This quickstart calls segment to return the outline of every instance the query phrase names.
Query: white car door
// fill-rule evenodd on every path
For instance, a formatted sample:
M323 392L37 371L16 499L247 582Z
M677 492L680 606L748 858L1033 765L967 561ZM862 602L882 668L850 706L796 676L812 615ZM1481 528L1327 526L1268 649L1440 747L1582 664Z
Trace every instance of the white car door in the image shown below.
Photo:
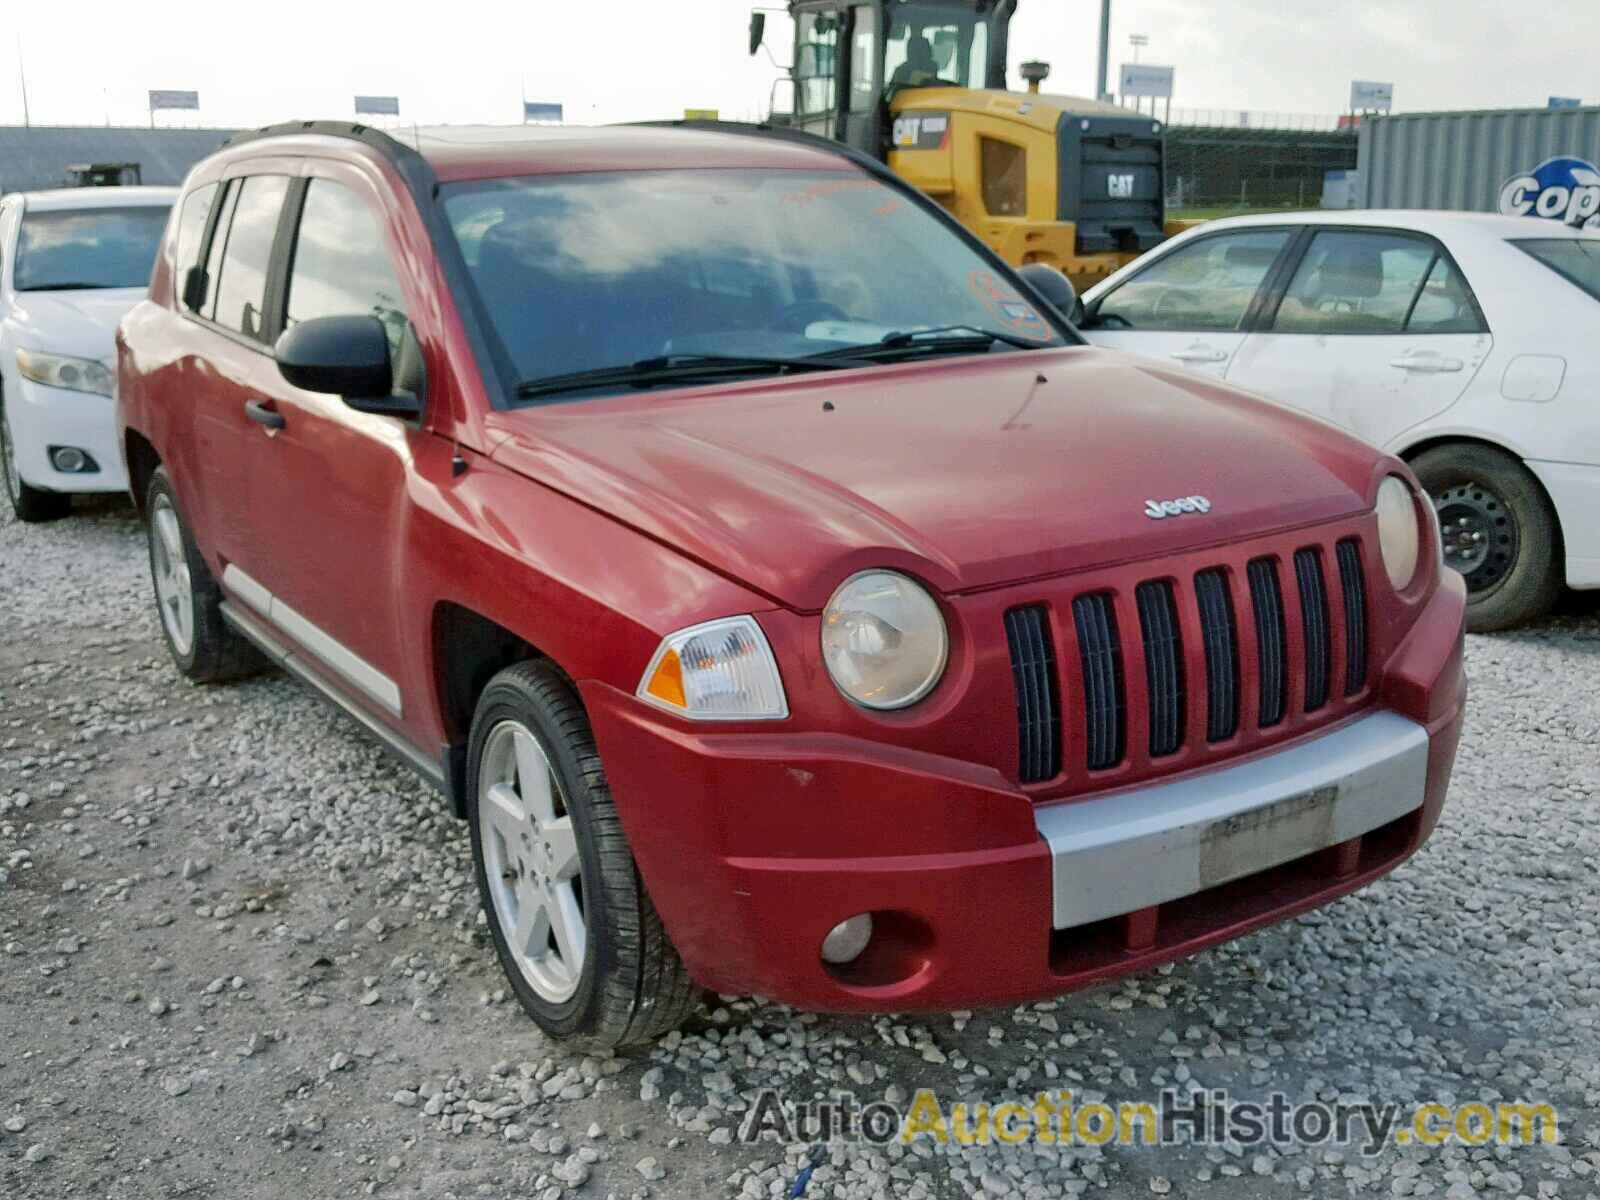
M1289 245L1293 229L1252 227L1203 234L1151 259L1149 264L1089 303L1080 329L1089 342L1154 358L1204 374L1223 376L1245 336L1243 328L1273 267Z
M1489 353L1493 341L1467 282L1442 245L1430 236L1410 231L1346 227L1318 229L1310 238L1283 294L1268 301L1259 315L1258 330L1245 338L1228 369L1228 380L1346 427L1373 445L1384 445L1401 432L1452 405L1462 394Z

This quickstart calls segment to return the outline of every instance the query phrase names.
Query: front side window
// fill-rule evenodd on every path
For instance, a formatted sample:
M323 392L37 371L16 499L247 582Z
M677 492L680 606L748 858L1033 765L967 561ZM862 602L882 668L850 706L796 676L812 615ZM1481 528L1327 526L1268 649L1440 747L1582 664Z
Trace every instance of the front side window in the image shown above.
M287 325L318 317L369 314L379 317L389 338L391 355L397 358L407 321L403 297L378 221L370 209L350 189L327 179L314 179L308 184L288 282Z
M1567 239L1519 239L1512 242L1515 246L1593 297L1600 300L1600 239L1586 237Z
M1282 229L1228 233L1203 237L1173 251L1110 292L1096 304L1089 319L1095 327L1147 331L1238 331L1266 276L1288 242L1290 231Z
M1290 282L1271 325L1272 332L1323 335L1477 332L1481 325L1465 285L1451 263L1441 255L1430 238L1385 231L1324 230L1316 233Z
M132 207L24 212L19 229L13 272L13 286L20 291L78 290L147 287L170 212L169 206Z
M265 296L268 270L283 203L290 183L284 176L263 175L244 178L239 185L220 265L220 275L214 282L216 300L213 318L220 324L261 342L270 336L265 311Z
M1006 339L1058 346L1066 340L984 258L913 200L877 180L855 172L774 170L667 170L468 182L445 186L444 205L478 298L517 379L530 380L639 362L665 355L762 356L793 359L880 345L887 336L910 331L995 330L997 350L1015 349Z
M908 87L950 85L978 89L986 87L989 32L986 16L966 6L932 3L900 3L891 8L891 25L886 46L886 74L890 87Z

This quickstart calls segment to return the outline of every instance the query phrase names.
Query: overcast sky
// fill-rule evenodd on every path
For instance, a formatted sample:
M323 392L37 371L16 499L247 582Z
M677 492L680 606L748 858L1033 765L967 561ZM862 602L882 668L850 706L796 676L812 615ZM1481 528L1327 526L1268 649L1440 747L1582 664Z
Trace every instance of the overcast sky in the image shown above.
M201 92L201 113L163 113L159 124L256 125L294 117L350 117L353 93L399 95L404 118L422 123L516 121L521 98L565 103L569 123L680 116L685 107L715 108L734 120L764 115L776 70L766 57L746 58L745 28L751 0L495 0L441 5L367 0L286 0L236 7L211 0L11 0L0 28L0 123L22 122L16 38L20 35L31 119L37 124L146 123L146 89L192 89ZM1543 105L1551 93L1600 102L1600 4L1593 0L1548 0L1524 5L1463 0L1114 0L1111 66L1131 57L1127 36L1140 32L1151 39L1140 60L1176 67L1175 107L1333 114L1345 106L1352 77L1394 82L1396 110ZM1092 94L1099 5L1095 0L1022 0L1012 35L1012 65L1031 57L1052 63L1051 91ZM788 21L776 17L768 39L779 61L788 62Z

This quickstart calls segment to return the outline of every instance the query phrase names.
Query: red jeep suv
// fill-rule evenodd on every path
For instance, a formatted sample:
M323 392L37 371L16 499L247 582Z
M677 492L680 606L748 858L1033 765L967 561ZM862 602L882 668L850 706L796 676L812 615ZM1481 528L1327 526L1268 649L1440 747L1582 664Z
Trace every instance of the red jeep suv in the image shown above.
M192 171L172 219L148 294L119 332L119 399L126 464L145 519L160 623L179 670L207 683L277 663L340 706L432 782L467 822L489 931L520 1002L547 1032L616 1045L673 1028L710 988L830 1010L940 1010L1024 1001L1151 966L1331 900L1395 868L1437 823L1462 722L1463 586L1440 562L1432 512L1405 465L1315 421L1167 367L1084 346L1061 311L1071 288L1039 267L1012 272L926 198L853 152L801 136L714 126L419 131L403 140L358 126L307 122L243 135Z

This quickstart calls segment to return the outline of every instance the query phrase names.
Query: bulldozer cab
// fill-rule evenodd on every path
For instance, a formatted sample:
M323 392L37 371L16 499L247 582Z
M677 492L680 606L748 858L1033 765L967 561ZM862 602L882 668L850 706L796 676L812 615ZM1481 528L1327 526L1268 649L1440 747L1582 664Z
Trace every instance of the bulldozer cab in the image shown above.
M1041 92L1050 68L1042 62L1020 64L1027 91L1007 90L1008 30L1019 0L790 0L787 10L794 23L793 57L784 77L793 85L793 113L768 120L848 145L885 163L895 174L930 197L1001 257L1015 266L1040 263L1057 268L1085 288L1160 241L1165 234L1162 123L1147 115L1091 99ZM764 11L752 14L750 53L760 51L765 31Z
M1005 88L1007 30L1014 0L795 0L788 7L794 23L793 83L794 99L791 126L842 142L882 160L892 144L888 103L896 90L909 87L947 87L980 90ZM752 22L752 53L759 45L760 24Z

